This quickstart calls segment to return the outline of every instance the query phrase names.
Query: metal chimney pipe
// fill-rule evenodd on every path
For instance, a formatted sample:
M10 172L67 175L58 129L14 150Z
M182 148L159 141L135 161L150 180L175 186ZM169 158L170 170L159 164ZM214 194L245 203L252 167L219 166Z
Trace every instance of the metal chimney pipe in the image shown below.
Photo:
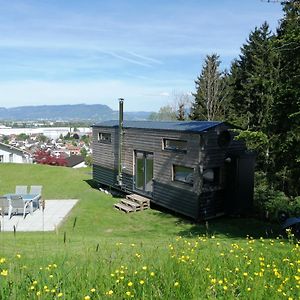
M123 98L119 98L119 138L118 157L118 179L117 177L118 185L121 186L122 186L122 155L123 137L123 104L124 100Z

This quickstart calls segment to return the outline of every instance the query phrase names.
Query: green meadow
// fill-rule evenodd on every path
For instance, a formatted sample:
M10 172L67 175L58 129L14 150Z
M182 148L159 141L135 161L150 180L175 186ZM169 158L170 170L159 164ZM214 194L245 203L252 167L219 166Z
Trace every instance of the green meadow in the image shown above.
M12 193L17 185L43 185L43 199L79 199L78 203L57 230L53 232L0 232L0 299L169 299L269 299L299 299L300 277L300 246L291 234L286 238L281 237L277 226L263 223L252 219L222 218L199 224L162 210L152 209L130 214L125 214L113 208L113 204L120 200L93 188L91 177L91 169L75 169L37 165L0 164L0 194ZM272 228L274 232L272 236L266 234Z

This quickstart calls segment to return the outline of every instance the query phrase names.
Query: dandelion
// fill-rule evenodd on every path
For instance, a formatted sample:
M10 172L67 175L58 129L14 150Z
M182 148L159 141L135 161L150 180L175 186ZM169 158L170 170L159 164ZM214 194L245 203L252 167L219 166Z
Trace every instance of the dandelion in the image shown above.
M3 269L0 274L2 276L7 276L8 274L8 270Z
M126 295L129 296L131 296L131 292L130 291L126 291Z
M84 298L84 300L90 300L91 299L89 295L86 295Z
M113 295L114 292L112 290L108 290L110 291L106 292L106 295L110 295L109 296Z
M94 288L93 287L90 291L93 293L95 293L96 289Z
M223 286L224 291L225 291L229 288L227 286Z
M248 286L247 291L250 292L251 290L250 286L249 288Z
M36 294L38 296L42 295L41 294L41 291L37 291Z
M0 264L2 264L7 260L5 258L0 258Z
M174 287L178 287L179 286L179 282L176 281L174 284Z
M147 270L147 266L143 266L142 268L143 270Z
M140 280L139 282L142 286L144 284L144 280Z
M128 282L128 286L130 287L134 284L132 282Z
M244 271L243 276L247 277L249 275L247 274L249 273L245 272Z
M152 272L151 271L150 276L155 276L155 274L156 273Z
M57 297L59 298L63 296L63 293L61 292L59 293L58 293Z
M19 259L22 257L20 256L22 255L18 254L15 256Z

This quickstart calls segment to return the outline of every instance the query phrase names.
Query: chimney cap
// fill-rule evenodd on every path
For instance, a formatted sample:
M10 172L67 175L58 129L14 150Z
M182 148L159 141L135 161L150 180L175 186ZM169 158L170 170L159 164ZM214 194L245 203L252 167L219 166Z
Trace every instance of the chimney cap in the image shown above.
M124 98L118 98L119 101L122 102L124 101Z

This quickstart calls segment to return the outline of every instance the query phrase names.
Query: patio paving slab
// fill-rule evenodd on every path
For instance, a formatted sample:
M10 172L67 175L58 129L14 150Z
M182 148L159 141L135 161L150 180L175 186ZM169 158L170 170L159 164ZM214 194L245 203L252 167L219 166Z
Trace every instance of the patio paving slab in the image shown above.
M72 209L78 201L77 199L66 199L62 200L45 200L45 207L44 212L42 208L35 210L32 215L28 213L24 219L22 215L23 214L13 215L10 220L7 215L0 217L1 231L14 231L14 225L17 232L24 232L47 231L54 231L67 216Z

